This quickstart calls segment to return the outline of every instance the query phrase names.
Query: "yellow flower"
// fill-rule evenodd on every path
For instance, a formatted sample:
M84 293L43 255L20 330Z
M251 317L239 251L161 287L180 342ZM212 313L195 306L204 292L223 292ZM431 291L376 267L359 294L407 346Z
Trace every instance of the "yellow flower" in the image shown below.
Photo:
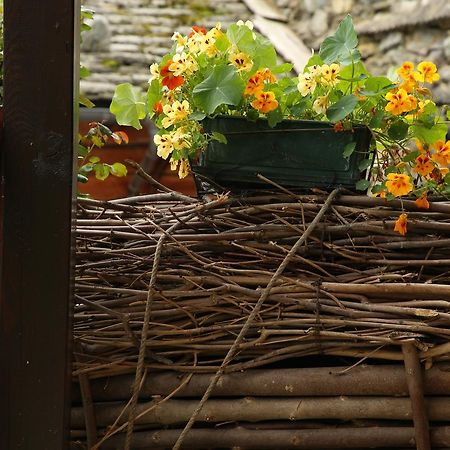
M322 67L318 65L314 65L307 67L308 73L311 78L318 80L322 75Z
M417 104L417 100L414 96L410 95L403 89L399 89L395 92L391 92L387 93L385 97L389 102L385 107L385 110L392 113L394 115L398 115L412 110L416 108Z
M239 71L248 71L252 68L253 64L252 60L250 58L246 53L241 52L230 55L229 60L237 69Z
M179 178L185 178L189 173L190 167L189 162L185 159L181 159L180 161L178 173Z
M427 176L428 175L432 172L434 168L434 164L433 164L428 156L424 155L420 155L416 158L415 162L415 166L414 168L415 172L423 176Z
M173 143L169 134L166 134L162 135L156 134L154 137L154 142L157 147L157 155L162 158L165 159L171 154L174 149Z
M423 154L427 154L429 149L429 148L428 144L423 143L418 139L416 139L415 142L417 149L418 150Z
M328 66L327 64L322 65L321 70L322 80L323 84L328 85L335 86L338 82L337 76L338 76L340 69L340 65L335 63L332 64Z
M298 90L303 97L308 95L309 94L313 93L317 85L316 81L311 75L307 74L299 74L298 77L298 81L299 79L297 86Z
M177 160L175 160L171 157L170 161L169 159L170 169L173 171L177 170L179 161Z
M175 150L180 150L185 148L189 148L191 145L189 141L189 139L190 135L185 132L185 127L180 127L170 134L173 145Z
M177 52L182 50L187 44L188 39L186 38L188 37L183 36L178 32L174 32L174 33L171 38L171 39L177 43Z
M413 186L408 175L404 174L390 173L387 176L388 181L385 183L387 188L390 193L397 197L407 194L413 190Z
M151 76L150 80L157 79L161 76L160 75L159 67L158 63L154 63L150 65L150 70Z
M167 128L176 123L180 122L186 118L190 114L191 110L188 101L184 100L183 102L178 101L174 101L172 105L168 104L164 105L163 109L163 113L167 116L162 120L162 124L163 128Z
M314 102L312 107L315 113L318 114L325 114L329 104L329 101L328 96L319 96Z
M402 213L399 217L395 223L394 230L395 231L404 236L407 232L407 215L404 213Z
M403 80L407 80L409 77L413 72L414 68L414 64L410 61L405 61L396 71L396 72Z
M417 68L420 75L419 81L425 82L428 83L432 83L440 79L440 75L437 72L437 68L435 64L431 62L427 61L422 61L424 62L419 63Z
M438 141L432 145L432 149L436 150L435 151L432 155L432 159L439 164L443 166L446 166L450 164L450 141L444 142L446 141Z
M415 72L411 73L404 76L403 79L404 80L399 86L400 89L404 89L407 93L412 93L417 87L417 73Z
M185 72L189 75L193 73L198 70L198 66L196 62L191 55L188 55L184 52L180 54L175 54L172 59L172 63L169 65L169 69L173 74L175 76L179 76L185 73Z
M278 102L275 97L274 93L270 91L266 92L255 92L255 100L251 104L254 108L265 114L276 109L278 106Z
M423 192L415 201L415 203L418 208L429 209L430 205L429 202L427 198L427 192Z

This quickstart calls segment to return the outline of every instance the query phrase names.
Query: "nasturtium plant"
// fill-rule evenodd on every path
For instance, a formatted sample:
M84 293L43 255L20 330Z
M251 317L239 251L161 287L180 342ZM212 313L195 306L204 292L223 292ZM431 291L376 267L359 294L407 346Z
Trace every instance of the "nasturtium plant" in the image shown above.
M303 119L331 122L336 133L362 125L370 128L373 138L373 152L359 163L359 168L368 175L355 186L358 190L370 190L373 194L391 199L404 196L416 196L418 207L426 207L428 194L436 193L449 195L450 191L450 140L446 139L448 128L444 116L444 109L437 106L432 97L431 86L440 79L437 67L430 61L402 61L397 69L386 68L387 76L373 76L365 67L358 49L358 38L350 15L339 24L335 33L324 40L317 55L313 54L302 72L296 76L291 75L292 64L281 64L271 43L253 29L253 23L240 21L229 26L226 33L219 24L209 30L195 26L187 36L174 32L172 49L160 62L150 65L151 78L146 98L129 85L118 85L111 107L121 124L139 127L142 117L151 117L160 129L154 139L159 157L170 160L171 167L183 177L189 173L189 160L198 156L212 139L224 141L224 137L203 131L202 119L218 115L240 116L252 121L262 117L273 127L282 120ZM345 148L342 157L349 158L356 148L351 145Z

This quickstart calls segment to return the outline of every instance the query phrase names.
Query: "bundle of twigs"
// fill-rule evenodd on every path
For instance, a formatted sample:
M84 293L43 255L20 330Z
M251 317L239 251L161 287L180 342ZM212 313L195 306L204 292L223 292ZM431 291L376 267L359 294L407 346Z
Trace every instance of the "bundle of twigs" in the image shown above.
M327 195L298 195L278 193L242 198L222 197L202 202L174 193L163 193L108 202L80 199L77 225L76 308L74 325L76 342L83 357L76 362L75 374L88 372L93 377L135 370L146 308L149 318L145 344L146 367L198 372L216 371L271 278L294 244L310 225L325 202ZM414 339L423 359L446 360L450 350L450 203L434 201L428 211L418 210L413 201L393 202L362 196L340 195L330 205L322 219L288 261L285 269L273 286L227 368L231 371L260 366L288 358L319 354L328 355L367 356L392 360L403 359L399 346L407 339ZM408 233L405 238L393 231L394 222L402 210L408 212ZM159 245L160 255L154 256ZM153 273L153 285L148 288Z

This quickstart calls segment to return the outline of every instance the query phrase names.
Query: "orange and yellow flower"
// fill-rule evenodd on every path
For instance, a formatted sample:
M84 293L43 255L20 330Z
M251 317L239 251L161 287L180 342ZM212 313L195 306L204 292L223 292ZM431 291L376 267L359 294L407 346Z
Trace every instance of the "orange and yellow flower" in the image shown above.
M335 63L332 64L328 66L327 64L322 65L321 70L322 80L323 84L327 85L334 86L339 82L338 78L337 78L340 71L340 65Z
M416 159L415 162L415 166L414 168L415 172L423 176L428 176L433 170L434 169L434 165L428 156L420 154Z
M410 61L405 61L396 71L396 72L403 80L407 80L414 70L414 64Z
M169 90L173 90L180 86L184 83L184 77L180 75L177 76L169 69L173 61L170 59L160 71L162 78L161 85L166 86Z
M419 73L419 78L418 76L419 81L428 83L432 83L440 79L440 75L438 74L436 65L433 63L428 61L424 61L420 63L419 63L417 68Z
M397 115L414 110L417 106L417 99L413 96L408 94L405 90L400 88L395 92L390 92L386 94L385 98L390 102L385 106L385 110L392 113L393 115Z
M399 217L395 223L394 230L395 231L404 236L406 235L407 231L407 214L403 213L399 216Z
M270 83L276 83L276 78L270 70L270 69L266 68L257 71L248 81L244 91L244 96L249 96L256 95L256 93L263 90L265 82Z
M388 181L386 181L386 186L389 192L396 197L409 194L413 190L413 186L411 180L409 176L405 174L389 173L387 176Z
M239 72L243 71L248 72L252 68L253 64L252 60L251 60L250 56L245 53L241 52L232 54L229 58L229 61L235 66L238 71Z
M315 79L312 75L308 74L299 74L298 77L298 81L297 88L300 93L303 97L313 93L317 85L317 83Z
M429 209L430 205L428 200L427 197L427 192L423 192L415 201L415 203L418 208L427 209Z
M255 100L251 104L253 107L264 114L274 110L278 107L278 102L275 97L274 93L270 91L265 92L257 92L255 95Z
M432 155L432 159L439 164L443 166L446 166L450 164L450 141L444 142L446 141L438 141L432 145L432 149L436 150L435 151Z

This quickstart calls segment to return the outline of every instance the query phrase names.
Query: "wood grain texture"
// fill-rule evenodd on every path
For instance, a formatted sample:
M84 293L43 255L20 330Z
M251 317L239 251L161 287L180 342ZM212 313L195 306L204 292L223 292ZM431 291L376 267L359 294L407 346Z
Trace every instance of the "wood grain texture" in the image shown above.
M70 356L69 346L71 331L69 313L71 309L71 230L74 196L74 161L75 113L77 95L74 71L78 64L73 55L78 53L77 43L79 32L79 0L49 0L44 4L30 0L4 0L5 39L5 77L4 82L5 102L4 139L2 149L2 174L4 182L4 215L0 320L0 346L2 363L0 367L0 419L3 431L0 435L0 449L60 450L67 447Z

